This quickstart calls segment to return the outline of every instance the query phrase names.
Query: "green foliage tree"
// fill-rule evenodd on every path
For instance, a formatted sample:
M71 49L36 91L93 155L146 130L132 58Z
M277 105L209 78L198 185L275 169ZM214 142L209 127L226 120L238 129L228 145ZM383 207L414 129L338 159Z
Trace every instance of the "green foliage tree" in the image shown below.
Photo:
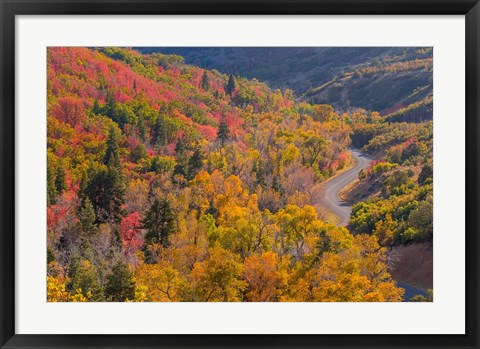
M135 296L135 290L136 286L133 277L133 275L129 268L126 264L122 262L118 262L112 269L111 273L107 277L106 285L105 290L105 298L107 301L118 302L123 302L127 300L133 300Z
M112 125L109 130L109 132L107 142L107 147L104 162L108 166L111 162L115 168L119 169L121 168L120 155L119 150L118 137L114 127Z
M205 70L202 75L201 86L203 90L208 90L210 86L209 87L210 81L210 80Z
M408 220L409 225L414 228L417 233L413 238L413 240L421 241L433 237L433 196L429 195L426 200L420 202L418 206L410 213Z
M428 289L426 292L427 295L426 296L422 295L417 295L413 296L410 300L412 302L433 302L433 291L432 289Z
M137 162L146 157L147 155L146 149L144 144L143 143L139 143L132 151L130 155L130 160L134 162Z
M230 129L227 122L225 117L223 117L219 125L217 134L217 138L220 142L222 148L229 139L230 135Z
M113 119L116 108L116 102L115 97L113 91L109 90L107 90L104 109L103 111L105 115Z
M70 292L75 292L80 291L84 296L93 301L103 301L104 299L103 290L99 281L98 274L94 267L89 261L85 260L78 260L78 259L73 262L69 272L70 282L66 285L66 289Z
M418 183L420 184L424 184L427 180L428 179L433 179L433 164L431 163L427 163L425 164L424 164L418 178Z
M175 148L175 154L177 161L177 163L174 169L174 174L183 175L181 176L188 177L189 160L188 151L189 147L187 141L185 137L178 138Z
M144 117L140 115L138 118L138 120L137 127L140 138L144 143L146 140L147 129L145 125L145 121Z
M85 188L79 195L83 198L88 197L94 208L97 219L96 222L106 222L110 221L118 223L124 215L124 211L122 207L124 203L125 187L122 177L118 169L111 164L107 169L102 168L94 171L94 172L90 179L87 178Z
M57 196L56 181L55 174L55 170L53 166L50 162L48 162L47 167L47 203L48 205L56 203L55 202L55 197Z
M57 195L60 194L67 189L66 178L66 172L64 168L62 163L58 163L56 170L55 179L55 184Z
M203 166L203 161L204 157L201 150L199 146L196 146L192 155L189 159L188 162L187 180L192 180Z
M96 218L94 208L89 198L86 197L80 210L79 217L82 230L82 233L88 237L96 235L98 228L96 224Z
M263 188L267 187L266 186L266 179L265 166L261 158L256 161L255 161L253 165L252 172L255 173L255 185L259 185ZM279 183L275 183L276 186Z
M227 84L225 87L225 91L228 95L232 95L236 87L235 79L234 78L232 74L230 74L228 80Z
M141 222L143 229L147 229L147 234L146 232L143 249L146 253L146 260L151 263L154 262L153 258L149 255L148 248L150 245L155 244L161 245L165 247L168 245L168 236L176 230L176 222L177 216L170 203L167 199L160 199L156 198L146 213L145 216Z
M47 247L47 264L48 266L51 262L55 261L55 254L53 248L49 247Z
M167 144L168 143L167 124L165 115L163 113L159 113L159 114L154 125L152 129L152 144L158 145L159 146L163 146Z
M307 164L312 167L314 163L318 161L320 156L327 146L327 142L325 138L319 135L312 135L306 139L303 143L304 154L302 152L303 162L305 164Z
M95 99L92 107L91 112L96 115L98 115L102 113L102 108L99 103L97 99Z

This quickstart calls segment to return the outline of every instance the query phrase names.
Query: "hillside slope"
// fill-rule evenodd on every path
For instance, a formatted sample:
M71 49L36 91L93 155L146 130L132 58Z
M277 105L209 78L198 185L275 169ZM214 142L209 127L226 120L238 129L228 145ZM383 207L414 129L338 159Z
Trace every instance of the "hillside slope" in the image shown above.
M378 47L365 48L357 47L348 48L342 47L309 47L305 48L287 47L268 48L264 47L197 47L183 48L167 47L165 48L136 48L143 53L159 52L177 54L185 57L186 62L210 69L216 69L222 72L254 78L264 81L277 88L292 88L298 96L302 96L313 103L327 103L342 111L358 108L379 111L383 114L388 114L423 99L432 94L432 48L400 48Z
M259 80L231 76L185 64L182 57L162 54L143 55L128 48L52 47L48 49L47 174L47 300L53 302L80 301L234 302L241 301L336 301L401 301L404 291L391 279L386 261L387 249L373 236L352 234L345 228L326 223L319 203L322 182L349 164L350 128L348 118L337 114L330 105L312 105L295 99L291 90L274 90Z

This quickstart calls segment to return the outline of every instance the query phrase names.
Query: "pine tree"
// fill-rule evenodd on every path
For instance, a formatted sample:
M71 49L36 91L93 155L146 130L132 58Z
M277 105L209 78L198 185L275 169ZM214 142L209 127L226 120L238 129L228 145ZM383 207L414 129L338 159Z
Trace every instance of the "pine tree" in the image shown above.
M55 179L55 184L57 195L60 194L67 189L66 178L66 173L64 168L62 164L60 162L57 166L56 170Z
M144 143L146 140L146 129L144 117L141 115L139 115L138 118L138 122L137 126L140 137L140 138Z
M202 76L201 85L202 89L206 91L209 89L210 85L210 80L208 76L206 71L204 71Z
M95 99L92 107L91 112L96 115L100 114L102 113L102 109L97 99Z
M261 159L256 160L254 163L252 171L255 173L255 185L259 185L263 188L265 188L266 184L266 175L263 162Z
M55 254L53 248L49 247L47 247L47 267L51 262L55 261Z
M139 143L139 144L135 146L135 147L130 154L130 160L133 162L137 162L146 157L147 155L146 149L143 143Z
M418 177L418 180L417 180L420 185L425 183L425 182L428 178L432 179L433 177L433 168L432 163L427 163L422 166L422 169Z
M82 193L81 197L88 197L92 204L97 217L96 221L97 223L111 221L119 223L125 213L122 207L124 203L125 188L120 171L111 164L110 164L107 169L101 169L92 174Z
M107 280L105 290L105 297L107 301L119 302L123 302L127 300L133 300L135 296L135 282L133 278L133 275L128 266L122 262L118 262L112 269L111 273L107 276Z
M178 139L178 140L175 147L175 155L177 164L176 165L174 170L174 174L178 174L187 177L188 165L189 159L187 153L188 147L186 139L182 137Z
M272 179L272 183L271 188L280 194L280 196L283 196L283 189L280 182L279 176L276 174L274 174Z
M189 158L188 163L187 180L192 180L203 166L203 155L199 146L196 146L196 147L191 157Z
M107 210L109 214L110 219L117 223L119 223L125 214L124 209L122 208L125 202L124 198L125 194L125 187L122 175L119 169L113 166L109 166L107 173L107 187L108 199L109 201Z
M148 254L148 245L157 244L164 246L164 247L168 245L168 236L176 230L176 214L168 200L156 198L143 219L141 223L143 229L147 229L147 234L146 232L143 249L146 253L146 259L148 263L154 262Z
M82 230L83 234L89 237L93 236L97 233L98 229L95 223L96 219L94 208L88 196L84 201L82 206L80 209L79 217Z
M86 297L90 296L93 301L104 301L103 292L100 284L98 274L93 265L87 260L81 260L75 259L72 263L70 268L69 275L70 281L67 283L66 288L69 292L75 293L80 290L82 294Z
M230 130L225 117L223 117L222 120L219 125L217 135L217 139L219 140L222 147L225 145L226 141L228 141L230 134Z
M106 94L105 106L104 110L106 115L107 116L113 119L115 114L116 108L116 102L115 97L112 91L110 90L108 90Z
M78 196L82 201L82 203L87 196L86 192L89 181L88 172L87 170L83 170L82 173L79 186L78 195Z
M54 204L55 202L55 198L57 195L56 184L55 171L53 165L51 165L48 161L47 168L47 205Z
M234 78L232 74L230 74L229 77L228 82L225 88L225 92L229 95L232 95L236 87L236 84Z
M115 168L120 169L121 167L119 150L118 137L114 127L112 125L109 130L109 133L107 141L107 147L104 162L108 166L111 162Z
M155 123L152 129L152 144L160 146L162 146L166 145L168 141L167 128L167 124L165 116L161 113L160 112Z

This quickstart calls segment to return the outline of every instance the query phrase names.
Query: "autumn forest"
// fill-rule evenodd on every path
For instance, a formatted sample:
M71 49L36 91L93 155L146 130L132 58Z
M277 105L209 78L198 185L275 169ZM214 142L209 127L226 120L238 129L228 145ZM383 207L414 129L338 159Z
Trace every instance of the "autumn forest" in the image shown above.
M387 302L432 301L433 177L433 139L432 48L251 48L180 48L52 47L47 50L47 226L47 301L52 302ZM334 193L340 209L348 213L344 220L326 202L328 187L332 188L348 175L355 177ZM366 158L361 170L357 153Z

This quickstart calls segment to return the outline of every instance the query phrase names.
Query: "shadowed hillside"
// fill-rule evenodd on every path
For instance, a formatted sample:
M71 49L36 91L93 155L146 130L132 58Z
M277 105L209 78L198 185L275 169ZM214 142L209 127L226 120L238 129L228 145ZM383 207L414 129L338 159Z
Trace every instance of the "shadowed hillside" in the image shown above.
M244 48L230 47L199 47L181 48L170 47L166 48L137 48L143 53L160 52L184 56L187 63L264 81L276 88L291 88L298 95L313 103L327 103L333 105L339 112L359 108L378 111L383 115L391 113L431 96L432 92L432 49L428 48L350 47L309 47L305 48L287 47L283 48L253 47ZM425 110L422 119L431 119L431 110Z

